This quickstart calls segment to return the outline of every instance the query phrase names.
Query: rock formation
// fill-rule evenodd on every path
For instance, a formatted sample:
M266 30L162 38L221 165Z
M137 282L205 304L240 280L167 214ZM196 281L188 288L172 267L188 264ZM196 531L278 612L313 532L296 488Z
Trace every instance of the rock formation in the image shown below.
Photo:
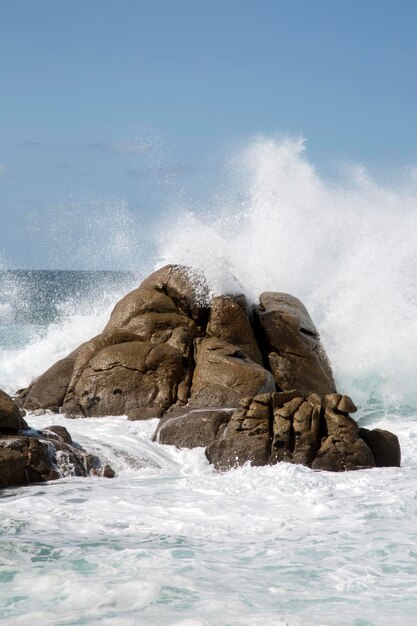
M129 419L161 418L154 438L163 443L190 447L205 446L208 459L221 470L250 461L255 466L286 461L334 471L383 465L399 465L399 442L392 433L361 430L349 414L357 409L350 398L337 393L329 362L316 329L304 305L296 298L287 294L266 292L260 295L259 304L250 309L243 295L224 295L209 299L209 290L202 276L183 266L167 266L155 272L117 303L103 332L80 346L16 395L22 408L59 410L71 416L127 415Z
M0 488L15 486L58 479L63 476L86 476L90 474L102 475L110 478L115 474L108 465L102 466L100 460L95 456L88 453L72 441L71 436L63 426L51 426L41 431L32 430L23 418L18 407L6 393L0 390Z
M185 409L168 414L160 420L155 436L157 441L179 447L205 447L208 460L221 470L226 470L249 462L255 466L286 462L305 465L318 470L340 471L375 467L400 465L400 450L397 437L387 431L376 429L372 431L361 430L348 413L357 411L350 397L334 393L321 398L315 393L304 396L298 389L284 392L271 392L241 399L239 408L232 410L221 410Z

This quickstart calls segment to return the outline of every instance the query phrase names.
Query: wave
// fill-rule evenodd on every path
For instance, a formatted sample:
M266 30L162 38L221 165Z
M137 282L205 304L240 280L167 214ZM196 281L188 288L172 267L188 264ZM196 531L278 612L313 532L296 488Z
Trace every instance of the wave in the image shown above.
M340 389L364 401L377 397L390 406L417 400L415 377L417 370L417 240L413 235L417 230L417 177L414 169L399 174L395 182L381 183L361 166L341 166L335 178L328 180L307 160L303 139L278 139L259 137L242 148L231 159L227 167L231 183L227 194L217 200L217 206L209 213L202 210L177 210L167 227L160 230L159 263L177 262L189 264L204 272L215 292L243 292L254 302L262 291L277 290L292 293L305 303L318 327L332 363Z
M31 292L22 288L28 280L25 272L24 281L15 279L17 286L15 292L20 297L11 299L7 313L7 318L0 320L0 387L9 393L13 393L19 388L27 386L31 381L58 360L64 357L79 345L102 331L117 300L137 285L138 279L134 274L103 273L98 277L97 273L39 272L31 272L32 282L38 286L37 292L43 291L40 298L34 298ZM51 288L51 275L53 279L55 293ZM22 313L21 302L26 302ZM56 291L56 286L60 287L61 293Z
M417 387L414 380L417 369L417 238L417 175L412 168L382 182L361 166L342 165L333 178L323 176L308 159L302 139L259 137L236 150L224 166L225 186L210 198L196 202L194 207L177 204L162 216L149 249L157 249L152 261L155 268L167 263L184 263L204 272L214 293L243 292L253 302L262 291L277 290L292 293L305 303L320 332L334 369L339 389L361 403L379 402L392 409L406 403L417 406ZM95 293L85 296L85 307L70 301L63 307L64 313L44 330L34 328L29 342L19 349L3 348L0 354L0 385L12 391L28 382L56 360L102 329L114 303L121 294L120 289L115 289L103 299ZM4 319L11 315L9 305L3 301L1 314ZM131 231L131 218L124 220Z

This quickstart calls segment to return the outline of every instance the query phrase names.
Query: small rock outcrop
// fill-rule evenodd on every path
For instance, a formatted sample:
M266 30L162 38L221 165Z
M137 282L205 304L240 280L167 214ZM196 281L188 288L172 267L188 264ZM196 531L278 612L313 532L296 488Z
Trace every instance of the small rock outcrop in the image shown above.
M64 476L86 476L90 474L102 475L111 478L115 472L107 465L103 466L97 457L88 453L72 441L71 436L63 426L51 426L41 431L31 429L21 415L19 408L7 394L0 390L0 488L25 485L57 479Z
M260 295L258 305L249 307L244 295L222 295L210 299L208 286L201 275L184 266L168 265L156 271L117 303L102 333L83 344L16 395L20 406L28 410L47 409L77 416L127 415L129 419L161 418L155 436L158 442L188 447L203 446L210 461L221 470L248 462L262 465L284 461L334 471L401 463L398 441L392 433L361 430L349 414L357 410L351 399L337 392L330 365L316 329L304 305L290 294L267 292Z
M241 399L239 408L232 410L183 409L179 412L168 413L160 422L155 434L156 441L181 447L205 446L207 459L219 470L227 470L249 462L256 467L281 462L305 465L317 470L338 471L400 465L400 452L398 438L391 433L377 429L369 432L359 428L348 412L354 413L357 409L349 397L338 394L329 394L322 398L317 394L303 395L298 389L285 392L271 392Z
M360 436L371 449L374 457L376 467L385 467L400 466L401 462L401 452L398 437L390 432L382 429L378 429L369 430L364 428L360 428Z

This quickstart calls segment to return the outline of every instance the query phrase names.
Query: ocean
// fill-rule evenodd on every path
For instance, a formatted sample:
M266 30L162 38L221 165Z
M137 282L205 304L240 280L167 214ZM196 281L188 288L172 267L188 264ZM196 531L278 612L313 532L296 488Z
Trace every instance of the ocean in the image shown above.
M300 142L262 139L245 148L235 162L234 193L218 195L210 212L175 209L158 234L158 250L151 262L156 267L168 262L188 263L205 272L213 293L244 291L251 301L263 290L289 291L303 300L319 330L332 363L339 390L352 396L359 408L356 418L362 426L388 428L399 436L402 449L402 468L385 468L334 474L288 464L257 468L247 466L219 474L208 463L202 449L181 450L151 442L157 421L128 422L123 416L69 420L60 415L28 415L27 421L36 428L64 424L77 442L111 464L117 473L115 479L64 477L59 481L0 491L0 623L13 625L188 626L353 626L414 625L417 620L417 244L415 240L417 184L412 177L389 185L377 182L357 169L330 183L305 159ZM0 272L0 387L11 394L79 344L101 331L116 301L145 277L145 271L99 271L95 268L87 271L30 271L5 269Z

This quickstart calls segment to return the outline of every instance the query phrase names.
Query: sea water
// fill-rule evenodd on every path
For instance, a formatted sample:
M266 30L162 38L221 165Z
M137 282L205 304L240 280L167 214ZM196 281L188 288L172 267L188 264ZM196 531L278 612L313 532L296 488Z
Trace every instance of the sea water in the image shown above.
M416 624L417 620L417 260L417 186L413 170L389 183L375 181L362 169L349 167L329 182L307 161L300 141L259 139L247 146L229 163L230 189L211 199L210 210L175 207L159 230L155 268L165 262L188 263L205 272L213 293L244 292L251 302L264 290L288 291L305 301L331 358L339 391L351 394L360 409L356 415L361 426L389 428L399 436L403 455L401 468L385 468L335 474L288 464L259 468L247 466L220 474L208 464L202 449L181 450L151 442L157 421L128 422L123 416L69 420L61 415L27 415L28 422L38 429L55 423L66 426L75 440L113 466L115 479L66 477L50 483L2 490L0 496L0 619L4 624L82 625L284 626ZM134 272L18 272L9 270L0 272L0 387L11 393L104 327L115 301L145 277L137 267Z

